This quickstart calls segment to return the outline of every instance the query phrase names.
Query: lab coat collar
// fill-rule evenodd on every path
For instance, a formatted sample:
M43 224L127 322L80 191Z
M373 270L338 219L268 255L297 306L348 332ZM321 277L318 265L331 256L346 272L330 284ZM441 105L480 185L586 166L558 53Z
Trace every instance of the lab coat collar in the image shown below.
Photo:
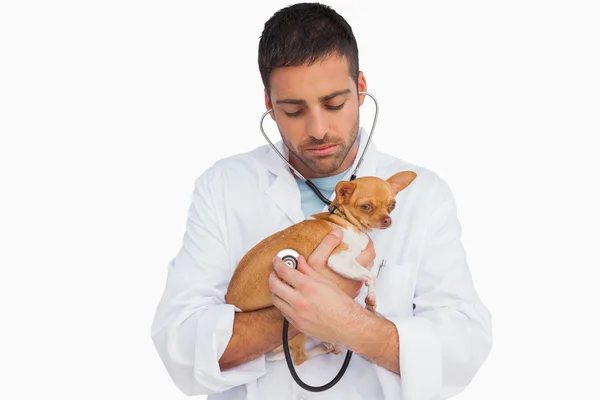
M298 223L305 219L304 215L301 208L301 201L300 192L293 172L275 151L269 145L269 151L262 161L263 165L271 172L275 175L275 179L271 182L266 189L266 193L283 212L291 219L292 223ZM375 175L375 162L377 149L372 139L356 177L371 175ZM369 132L361 127L359 133L357 140L359 140L359 149L356 157L351 167L343 179L349 180L359 160L366 145ZM281 140L273 144L275 148L284 156L286 160L289 160L289 151ZM330 198L331 201L335 197L335 193ZM325 204L323 210L328 210Z

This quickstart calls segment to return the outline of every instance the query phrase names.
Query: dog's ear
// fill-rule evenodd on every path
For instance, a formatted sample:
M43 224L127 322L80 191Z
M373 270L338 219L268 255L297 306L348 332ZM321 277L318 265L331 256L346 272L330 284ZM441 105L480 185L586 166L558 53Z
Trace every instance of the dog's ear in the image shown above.
M390 185L394 196L405 188L410 185L417 175L414 171L402 171L394 175L387 179L387 181Z
M336 192L336 202L339 204L343 204L348 201L354 191L356 186L355 182L345 181L340 181L336 186L335 190Z

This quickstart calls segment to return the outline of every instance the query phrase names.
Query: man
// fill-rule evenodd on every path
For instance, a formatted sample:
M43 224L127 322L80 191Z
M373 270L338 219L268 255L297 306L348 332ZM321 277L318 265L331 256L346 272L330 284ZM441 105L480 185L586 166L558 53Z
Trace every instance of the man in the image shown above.
M377 315L364 309L364 286L345 292L327 282L326 258L341 239L331 233L296 271L275 260L270 283L275 307L243 313L223 301L230 277L243 254L265 237L326 208L302 180L296 179L288 167L268 145L218 161L197 179L182 249L169 265L167 284L152 326L152 336L157 350L175 384L187 395L210 394L209 399L271 399L296 398L367 399L446 399L465 389L488 355L492 342L490 316L474 289L460 239L460 227L452 194L447 184L434 173L378 151L371 142L358 176L372 175L386 179L400 170L414 170L418 177L396 197L398 206L392 215L394 223L390 229L372 234L370 246L356 260L364 266L377 269ZM336 182L348 180L366 144L368 132L359 127L359 111L367 86L364 74L359 70L357 45L349 24L331 8L317 4L298 4L280 10L265 25L259 46L259 66L265 89L265 104L283 137L277 146L294 168L317 185L330 199ZM307 391L295 384L284 360L267 360L269 352L280 345L284 315L290 322L290 336L300 331L314 339L308 346L323 341L338 343L354 353L345 375L336 386L320 394ZM318 356L295 368L304 383L317 387L332 380L342 365L346 351Z

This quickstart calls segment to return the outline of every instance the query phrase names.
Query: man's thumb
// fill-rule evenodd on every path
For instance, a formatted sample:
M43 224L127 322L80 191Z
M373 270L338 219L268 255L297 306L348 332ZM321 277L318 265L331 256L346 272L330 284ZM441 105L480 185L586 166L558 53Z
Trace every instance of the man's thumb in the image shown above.
M343 236L343 232L339 229L335 228L326 235L323 239L319 247L324 244L329 255L333 249L339 245L342 240Z
M343 234L341 230L336 228L327 234L321 241L315 250L313 251L308 260L309 264L316 263L323 263L327 260L334 248L338 246L342 240Z

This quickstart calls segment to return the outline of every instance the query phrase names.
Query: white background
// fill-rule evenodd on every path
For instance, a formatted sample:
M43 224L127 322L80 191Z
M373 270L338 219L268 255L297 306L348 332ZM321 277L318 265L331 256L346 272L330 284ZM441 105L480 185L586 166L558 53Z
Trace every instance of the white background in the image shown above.
M5 1L0 4L0 322L0 399L183 399L158 358L150 338L150 325L165 282L166 265L179 249L194 179L217 159L264 144L257 122L264 109L262 86L256 62L258 41L264 22L286 2L116 1ZM457 399L593 398L598 395L599 322L600 166L598 159L600 128L600 14L595 1L438 1L393 3L373 1L329 2L350 22L357 37L368 88L380 100L381 112L374 143L380 148L435 171L448 181L456 196L469 261L477 288L493 315L495 343L491 355L470 386Z

